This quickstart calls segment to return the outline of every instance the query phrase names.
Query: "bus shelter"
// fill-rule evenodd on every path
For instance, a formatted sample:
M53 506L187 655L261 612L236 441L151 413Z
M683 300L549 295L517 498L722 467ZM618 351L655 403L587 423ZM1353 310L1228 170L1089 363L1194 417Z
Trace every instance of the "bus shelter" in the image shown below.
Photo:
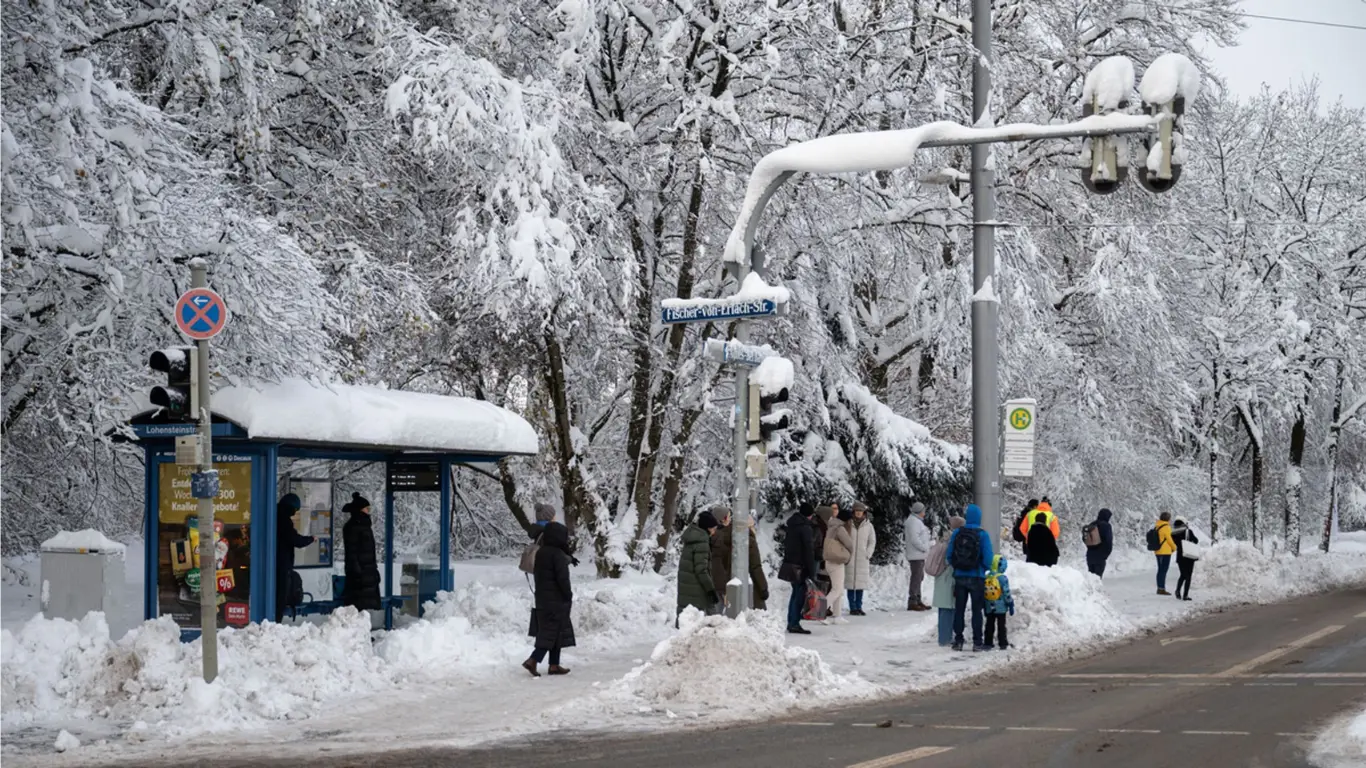
M295 531L315 538L296 567L333 569L333 541L341 532L331 492L312 493L308 478L298 478L282 488L279 470L281 459L384 463L382 580L385 628L392 628L394 609L404 598L394 594L394 494L423 491L439 493L439 581L433 588L451 591L452 467L538 453L536 432L521 416L486 401L373 387L286 380L223 389L212 395L213 462L220 475L220 494L214 499L215 561L209 568L199 561L197 507L189 486L193 467L175 463L175 438L196 433L196 424L169 420L162 409L143 411L130 420L131 429L145 453L145 567L144 618L171 615L181 627L183 640L200 635L199 589L205 578L214 578L219 590L218 626L243 626L275 617L281 524L277 519L277 500L291 491L305 500L293 522ZM339 606L339 593L308 603L302 612L328 612Z

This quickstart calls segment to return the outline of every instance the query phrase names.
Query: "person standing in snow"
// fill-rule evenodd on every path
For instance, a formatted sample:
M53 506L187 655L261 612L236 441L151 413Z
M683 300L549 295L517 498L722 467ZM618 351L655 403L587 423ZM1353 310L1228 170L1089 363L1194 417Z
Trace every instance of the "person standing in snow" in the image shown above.
M1048 524L1047 514L1037 511L1034 524L1028 531L1026 547L1027 555L1027 562L1051 567L1057 564L1060 554L1055 536Z
M682 537L683 547L680 558L677 582L677 614L681 614L689 605L707 614L713 613L719 599L711 573L711 536L720 525L712 511L704 510L693 524L686 529Z
M722 504L711 507L712 515L718 519L719 527L711 540L711 572L713 585L721 595L723 607L726 602L726 589L732 578L733 541L730 520L732 515L730 509ZM756 522L752 514L749 520L749 570L753 609L765 611L768 595L768 586L757 541Z
M535 638L533 652L522 665L533 677L539 677L538 665L549 655L548 675L567 675L571 671L561 665L561 650L577 645L571 619L573 596L569 567L571 562L568 530L563 524L553 521L546 524L539 548L536 552L534 570L535 602L528 634Z
M1011 532L1012 538L1023 546L1026 541L1026 535L1027 531L1030 526L1027 522L1030 518L1031 513L1039 506L1039 499L1030 499L1017 517Z
M946 555L949 566L953 569L955 580L954 639L953 650L962 651L965 644L964 634L968 601L972 602L972 613L973 651L983 651L982 642L985 581L986 573L992 563L994 555L990 538L981 527L982 511L975 503L966 507L964 526L954 531L951 535Z
M824 553L825 543L832 526L838 525L839 507L837 503L833 502L829 505L816 507L816 514L812 517L817 574L812 581L828 596L831 592L832 577L827 566ZM827 607L827 616L831 615Z
M343 539L345 550L345 579L341 601L343 605L354 607L359 610L381 610L380 573L377 565L376 546L370 511L370 502L358 493L353 493L352 501L342 508L350 516L343 528Z
M922 590L925 568L925 561L931 546L931 537L924 520L926 509L924 504L916 502L912 506L904 524L903 546L905 558L908 564L910 575L907 610L914 611L929 610L929 606L924 604Z
M1190 602L1189 592L1196 558L1187 554L1194 554L1195 547L1185 545L1198 545L1199 541L1195 533L1183 518L1177 517L1171 526L1171 538L1177 548L1175 552L1179 575L1174 595L1179 599Z
M1153 550L1157 561L1157 594L1167 596L1172 594L1166 590L1166 581L1172 557L1177 548L1172 536L1170 522L1172 518L1171 513L1163 511L1150 534L1150 538L1154 538L1157 545Z
M547 524L554 521L556 516L556 511L551 505L544 503L538 503L534 506L536 519L533 528L529 533L530 538L534 540L539 537L544 530Z
M794 634L811 634L800 625L807 595L807 583L815 578L817 570L812 518L816 514L814 506L804 501L797 511L785 523L784 556L778 577L793 586L788 608L787 632Z
M852 521L853 513L849 509L838 512L838 517L831 521L827 529L823 551L825 568L830 580L828 608L831 616L823 623L832 624L848 623L843 614L848 607L848 600L845 589L847 565L851 562L854 545Z
M860 502L855 502L853 506L853 514L851 531L853 543L850 562L846 565L845 584L848 593L850 612L851 616L866 616L863 607L864 590L871 584L871 561L876 545L876 535L867 506Z
M1094 545L1087 543L1086 559L1089 572L1103 578L1107 561L1112 551L1113 543L1113 533L1111 521L1112 513L1110 509L1104 508L1099 511L1096 519L1088 528L1094 527L1100 542Z
M985 617L986 623L983 650L992 650L993 640L998 638L1000 650L1009 649L1006 626L1006 614L1013 615L1015 606L1011 592L1008 578L1005 574L1007 563L1006 559L999 555L995 555L985 583Z
M949 527L941 537L941 541L931 548L926 560L926 569L934 576L934 592L932 600L932 606L938 610L938 642L941 647L949 647L953 641L955 602L955 585L954 570L947 564L947 548L950 534L965 525L965 519L957 515L949 517Z
M1043 514L1045 518L1045 523L1052 533L1055 543L1060 537L1060 523L1052 508L1049 498L1045 496L1033 512L1024 516L1019 525L1017 530L1026 537L1026 546L1027 548L1028 531L1037 521L1038 515Z
M275 622L281 624L286 608L296 605L294 598L298 597L290 587L294 578L295 549L306 547L314 542L314 537L298 534L291 517L301 509L301 501L298 495L288 492L277 504L276 514L277 532Z

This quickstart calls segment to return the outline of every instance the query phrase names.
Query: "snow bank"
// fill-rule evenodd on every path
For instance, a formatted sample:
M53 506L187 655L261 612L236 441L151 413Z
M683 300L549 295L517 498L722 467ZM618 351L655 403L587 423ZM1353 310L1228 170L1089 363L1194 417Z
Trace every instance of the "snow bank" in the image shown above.
M615 693L623 693L647 707L689 714L706 714L724 717L778 711L796 706L864 696L876 692L876 688L854 676L836 675L815 650L787 646L784 622L776 612L750 612L733 621L723 617L705 615L691 607L680 618L680 632L657 645L648 661L629 672L615 687Z
M1253 602L1270 602L1295 596L1357 584L1363 580L1363 560L1359 557L1324 556L1317 552L1307 553L1297 558L1287 554L1276 556L1264 554L1245 541L1225 540L1204 548L1204 554L1196 564L1195 575L1197 587L1226 588L1245 600Z
M1134 623L1117 609L1103 589L1100 579L1088 573L1066 566L1045 567L1027 563L1010 561L1006 572L1016 604L1016 615L1010 619L1012 636L1017 639L1038 638L1031 646L1043 648L1048 642L1069 644L1117 639L1135 630Z
M1112 111L1118 109L1120 104L1127 101L1135 83L1135 71L1132 61L1124 56L1112 56L1101 61L1086 76L1083 88L1083 99L1086 104L1096 103L1099 111Z
M1182 54L1168 53L1160 56L1146 69L1140 85L1140 95L1146 104L1165 104L1172 101L1179 96L1190 102L1197 97L1201 84L1201 75L1194 63Z
M1358 710L1330 723L1329 727L1319 734L1311 746L1308 757L1310 764L1319 768L1358 768L1366 763L1366 706L1361 706Z
M97 530L91 529L86 529L76 532L62 531L40 544L40 550L69 550L116 553L122 556L126 553L126 545L110 540Z

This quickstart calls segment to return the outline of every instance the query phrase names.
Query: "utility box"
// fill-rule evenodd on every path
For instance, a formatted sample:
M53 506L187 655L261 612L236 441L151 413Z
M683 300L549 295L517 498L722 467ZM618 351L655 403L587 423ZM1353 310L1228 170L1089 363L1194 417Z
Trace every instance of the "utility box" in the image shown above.
M103 611L112 639L117 640L131 628L125 600L125 546L110 540L97 531L88 529L80 532L62 532L41 544L40 596L43 613L47 618L61 618L80 622L90 611Z

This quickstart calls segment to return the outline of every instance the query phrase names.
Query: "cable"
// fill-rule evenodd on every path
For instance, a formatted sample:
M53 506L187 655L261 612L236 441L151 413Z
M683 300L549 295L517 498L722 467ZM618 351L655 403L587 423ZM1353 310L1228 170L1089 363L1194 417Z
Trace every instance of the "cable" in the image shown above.
M1266 15L1237 11L1228 11L1232 15L1247 18L1276 21L1286 23L1294 23L1362 31L1366 31L1366 25L1362 25L1337 22L1331 22L1298 18ZM1144 6L1184 12L1188 12L1201 9L1166 4L1158 2L1141 2L1137 3Z

